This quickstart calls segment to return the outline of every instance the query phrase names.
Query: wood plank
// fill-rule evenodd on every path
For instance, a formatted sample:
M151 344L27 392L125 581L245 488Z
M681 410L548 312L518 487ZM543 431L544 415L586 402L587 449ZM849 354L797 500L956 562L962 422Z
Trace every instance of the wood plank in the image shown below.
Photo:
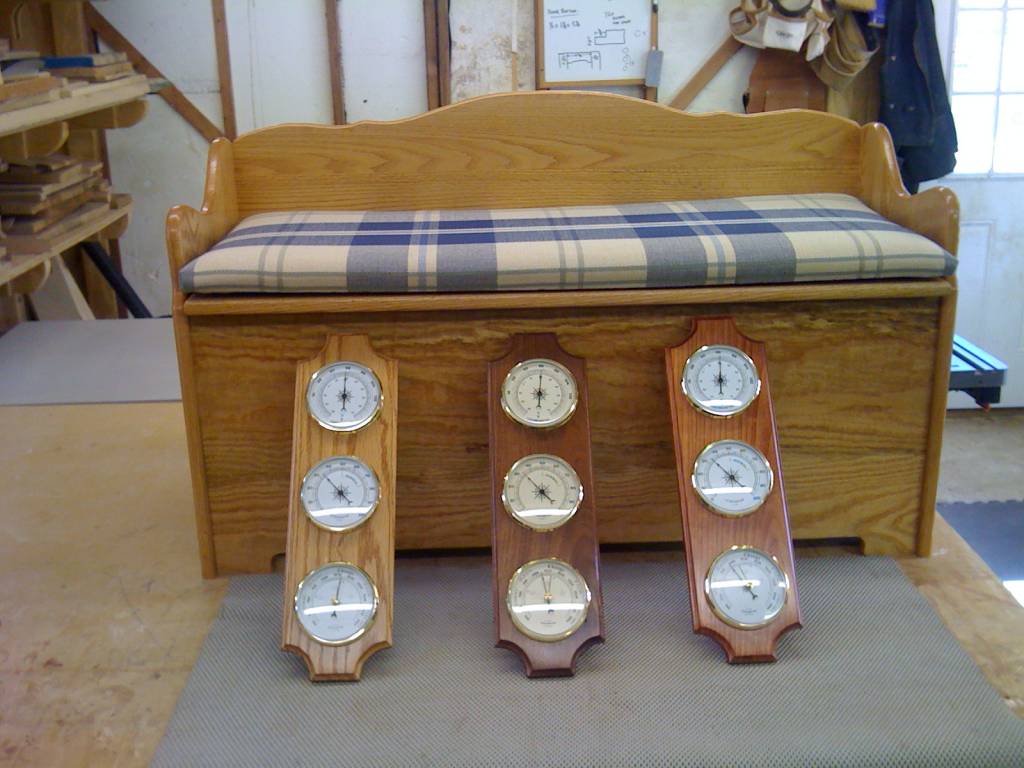
M797 538L862 537L871 553L913 553L916 544L928 440L938 298L913 299L717 304L710 309L701 305L442 311L427 313L308 314L265 317L181 317L187 324L188 356L180 365L189 367L197 428L192 451L199 465L216 557L204 563L208 572L263 571L284 547L294 362L315 353L325 335L340 332L366 334L380 353L400 361L401 423L399 442L397 546L403 548L488 546L488 488L474 488L452 501L448 488L461 478L487 476L486 362L502 355L514 333L555 332L568 352L587 359L599 530L603 541L679 541L680 534L672 438L666 413L663 350L685 338L692 317L708 313L733 315L741 332L767 344L793 532ZM899 359L902 365L883 380L864 360ZM817 478L832 474L834 492L823 498ZM626 404L620 394L627 381L632 395ZM242 391L231 382L247 381Z
M146 58L143 54L91 5L85 5L86 21L95 32L111 46L128 54L129 60L139 72L148 77L171 81ZM157 92L162 98L206 140L210 141L223 135L223 131L215 126L173 83Z
M111 209L108 204L99 202L87 203L87 204L35 234L27 235L18 235L12 234L7 237L7 246L12 254L38 254L56 251L58 246L69 232L82 231L100 219L107 219Z
M423 0L426 73L426 81L428 104L428 110L436 109L441 105L440 98L438 38L437 0Z
M94 320L95 316L63 259L59 257L52 259L52 270L45 282L28 297L36 317L40 320L56 320L60 321L81 320Z
M711 81L731 58L736 53L743 48L743 44L729 35L720 45L702 64L671 100L669 103L671 107L681 110L685 110L697 96Z
M7 197L0 201L0 210L6 215L34 215L51 207L63 204L82 195L102 187L105 183L103 179L97 176L89 176L84 179L67 186L42 198L37 197L22 199Z
M437 0L437 31L438 71L439 101L441 107L451 103L451 46L449 0Z
M0 102L26 97L60 88L64 85L62 80L47 73L42 73L31 78L15 82L5 82L0 85Z
M324 0L329 72L330 77L332 98L333 121L335 125L343 125L346 121L344 100L343 77L343 65L338 4L341 0Z
M230 53L226 11L224 0L212 0L215 45L216 49L220 98L223 118L224 135L231 140L237 137L237 121L234 100L233 79L230 66Z

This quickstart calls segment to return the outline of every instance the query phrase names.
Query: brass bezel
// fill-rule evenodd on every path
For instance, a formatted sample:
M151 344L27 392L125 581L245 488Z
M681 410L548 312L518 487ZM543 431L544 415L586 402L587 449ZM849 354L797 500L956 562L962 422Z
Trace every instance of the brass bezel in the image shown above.
M341 646L351 644L366 634L373 625L379 612L380 600L379 591L375 582L366 571L356 564L346 561L331 561L315 568L306 574L296 587L293 602L293 607L296 619L301 629L314 640L322 645L335 646ZM330 567L346 567L354 569L363 575L372 588L374 597L373 608L369 621L354 634L341 640L333 641L320 637L306 627L302 622L299 611L299 600L304 584L315 574Z
M762 508L771 495L774 489L774 470L768 458L756 447L742 440L734 438L725 438L708 444L698 455L694 461L691 473L691 484L704 506L712 512L724 518L735 519L746 517ZM718 509L704 494L697 481L697 469L703 457L712 449L723 443L740 443L756 453L764 462L769 474L769 487L760 504L750 510L740 513L732 513Z
M371 367L357 361L345 360L339 360L325 365L312 374L306 388L306 408L308 413L320 426L333 432L346 433L353 433L362 429L374 421L380 414L383 408L385 398L383 388L379 378ZM310 406L310 394L314 384L319 377L323 375L325 371L336 366L345 364L358 366L366 370L376 382L380 396L374 410L368 415L362 419L343 426L321 420Z
M756 365L747 353L731 344L713 344L702 346L693 352L687 359L683 366L680 376L680 385L683 393L689 403L702 414L721 419L730 419L744 412L757 400L762 388L762 379ZM716 413L703 406L688 389L686 383L686 371L692 359L700 353L714 347L724 347L734 350L744 358L754 372L756 380L756 385L754 393L750 400L740 408L730 413Z
M576 568L562 559L553 557L535 559L524 563L515 570L510 579L506 590L505 607L510 620L517 631L529 638L541 642L553 643L566 639L576 632L585 624L592 601L592 593L586 580ZM566 567L576 575L586 590L586 603L578 621L568 630L557 635L544 635L531 631L520 624L512 607L511 597L512 593L512 588L518 576L525 570L535 565L548 562L556 563Z
M753 630L762 628L772 623L782 614L788 602L791 591L791 584L788 575L776 556L752 545L733 545L716 556L708 568L704 581L704 591L705 597L714 614L722 621L730 626L742 630ZM783 602L772 616L761 622L755 623L746 623L737 621L726 616L724 612L719 608L711 594L710 577L717 563L729 553L746 550L758 553L772 562L782 575L785 583L785 592Z
M537 532L549 532L557 529L568 523L575 515L580 508L584 495L584 488L577 471L568 461L557 455L542 453L535 453L523 457L514 462L505 475L503 479L501 499L506 512L518 523L529 530ZM533 459L541 459L543 458L553 459L560 462L572 472L576 479L579 490L578 496L571 510L567 510L567 515L557 524L550 526L534 526L521 519L513 509L507 495L509 477L523 463Z
M502 409L507 416L516 423L529 428L541 430L555 429L567 423L573 416L577 408L579 400L579 385L573 373L564 364L549 358L531 358L521 361L512 366L504 378L502 383L500 395L500 402ZM506 385L515 372L534 362L543 362L557 367L562 370L573 383L573 393L568 411L559 420L541 423L521 420L514 412L506 399L505 394Z
M348 455L336 455L321 460L308 470L304 476L299 491L299 499L308 520L321 529L337 533L342 533L357 529L363 525L369 520L380 505L382 490L379 478L374 469L356 456ZM303 494L310 475L322 465L341 460L351 460L361 465L371 473L377 486L377 498L364 517L354 524L347 526L331 526L315 518L306 504Z

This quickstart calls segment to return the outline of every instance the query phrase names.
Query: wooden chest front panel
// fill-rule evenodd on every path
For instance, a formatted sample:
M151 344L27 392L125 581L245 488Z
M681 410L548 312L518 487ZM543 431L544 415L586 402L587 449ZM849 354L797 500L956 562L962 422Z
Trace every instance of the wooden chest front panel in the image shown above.
M922 493L939 310L938 298L701 306L692 305L543 310L218 317L189 317L214 549L218 573L266 571L285 548L294 372L296 361L315 355L329 333L367 334L378 352L399 361L397 548L486 547L490 542L490 499L486 373L488 361L505 355L511 333L554 332L567 352L587 360L599 531L603 542L680 541L681 533L663 352L689 335L691 315L733 315L741 333L767 344L794 538L860 537L870 553L908 554L914 551Z

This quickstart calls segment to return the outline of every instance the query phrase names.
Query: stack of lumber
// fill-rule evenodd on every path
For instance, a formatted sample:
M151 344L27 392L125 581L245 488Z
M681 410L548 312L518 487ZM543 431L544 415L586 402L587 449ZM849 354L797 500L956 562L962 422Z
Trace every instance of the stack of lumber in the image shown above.
M121 52L106 52L54 57L46 57L42 59L43 67L54 75L75 80L84 80L90 82L105 82L130 76L136 73L126 54Z
M9 42L5 37L0 39L0 114L18 109L52 101L67 95L67 81L42 70L37 51L21 50L11 50Z
M12 253L43 253L53 248L55 243L69 232L102 216L111 209L111 190L101 174L102 166L100 162L85 161L64 155L54 155L10 162L6 170L0 172L0 211L7 249Z

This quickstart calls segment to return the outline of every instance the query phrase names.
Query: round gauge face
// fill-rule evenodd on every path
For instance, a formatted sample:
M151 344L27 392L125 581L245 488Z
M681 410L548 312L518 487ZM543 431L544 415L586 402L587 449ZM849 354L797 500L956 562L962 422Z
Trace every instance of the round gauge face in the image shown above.
M562 525L572 518L583 500L583 487L575 470L564 460L556 456L545 454L531 454L515 462L504 479L502 498L505 508L514 519L526 526L537 531L549 531Z
M692 354L685 364L681 384L684 393L693 405L702 411L714 416L726 417L738 414L747 408L759 394L761 383L755 366L750 357L737 348L727 345L711 345L702 347Z
M377 507L380 499L380 486L374 470L355 457L338 456L322 460L306 474L301 487L300 497L306 513L315 524L326 529L337 532L349 530L358 526L367 520Z
M577 383L571 372L561 364L552 360L538 358L520 362L513 367L505 378L502 388L501 404L505 412L514 420L528 427L541 428L557 427L564 423L574 414L578 401Z
M731 517L740 517L751 513L761 507L773 488L773 472L766 458L755 448L744 442L736 440L721 440L708 445L697 457L692 474L692 484L700 497L714 512Z
M775 557L753 547L735 546L719 555L712 563L705 581L705 593L714 612L726 623L741 629L753 629L768 624L782 611L788 596L790 582Z
M334 431L351 432L364 427L376 417L382 406L382 394L380 381L372 370L358 363L347 361L340 361L323 367L313 375L307 389L307 406L310 413L321 426Z
M304 630L320 643L331 645L341 645L355 641L365 633L375 618L379 603L378 592L370 577L359 567L350 563L337 562L327 564L309 573L300 583L296 591L294 606L297 618Z
M591 600L591 593L583 576L569 564L561 560L552 558L532 561L521 566L512 576L507 592L506 605L513 624L525 635L536 640L547 642L555 642L571 635L585 622Z

